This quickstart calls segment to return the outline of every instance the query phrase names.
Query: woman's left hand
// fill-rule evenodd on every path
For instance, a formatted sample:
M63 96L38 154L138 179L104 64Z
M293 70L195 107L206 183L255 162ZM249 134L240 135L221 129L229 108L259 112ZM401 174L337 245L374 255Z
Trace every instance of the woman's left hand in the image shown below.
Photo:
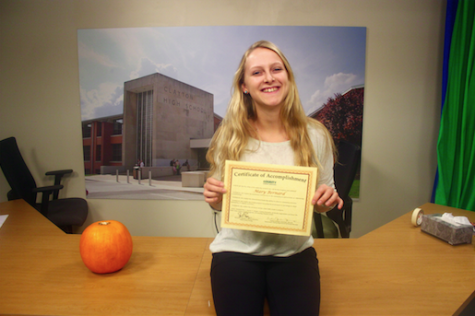
M312 200L312 203L315 207L315 211L321 213L326 212L332 209L337 205L340 210L343 206L343 200L339 196L337 192L331 187L325 184L321 184L317 189Z

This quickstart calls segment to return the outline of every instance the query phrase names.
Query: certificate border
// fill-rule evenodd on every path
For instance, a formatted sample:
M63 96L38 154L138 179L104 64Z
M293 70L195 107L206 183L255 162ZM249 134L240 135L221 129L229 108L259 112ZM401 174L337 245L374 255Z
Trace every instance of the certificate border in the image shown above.
M316 189L318 173L317 167L303 167L266 164L225 160L225 188L232 188L233 171L239 169L239 170L260 171L286 174L305 175L308 177L307 191L305 197L305 206L303 224L302 228L284 228L271 225L262 225L238 223L230 221L230 205L232 192L228 191L223 197L222 217L221 224L222 227L249 230L261 232L276 233L292 235L307 236L311 235L311 223L313 212L313 207L310 202Z

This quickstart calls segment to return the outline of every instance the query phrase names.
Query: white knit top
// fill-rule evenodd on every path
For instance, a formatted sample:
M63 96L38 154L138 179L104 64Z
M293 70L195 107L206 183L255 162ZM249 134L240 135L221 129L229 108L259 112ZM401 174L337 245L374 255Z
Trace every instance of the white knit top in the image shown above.
M313 236L299 236L258 232L236 229L222 228L222 229L211 244L210 249L212 253L228 251L252 254L262 256L266 255L283 256L290 256L304 250L313 245ZM294 165L294 154L289 141L278 143L270 143L261 141L251 138L248 143L247 149L241 158L241 161L248 162L284 165ZM315 151L317 157L320 162L318 186L324 183L334 188L333 171L333 154L331 148L328 148L324 132L311 127L309 127L309 135L312 141ZM221 176L217 172L213 176L220 180Z

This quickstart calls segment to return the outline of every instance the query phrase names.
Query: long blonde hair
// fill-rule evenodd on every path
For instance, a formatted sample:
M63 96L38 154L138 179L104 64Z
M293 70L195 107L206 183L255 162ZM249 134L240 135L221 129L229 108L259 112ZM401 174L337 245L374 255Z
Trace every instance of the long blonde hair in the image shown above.
M224 176L224 160L239 160L243 153L253 129L249 121L257 118L256 110L251 95L242 93L242 85L244 81L245 64L249 55L257 48L265 48L273 51L281 58L288 75L289 91L285 99L280 115L285 130L290 140L291 147L294 151L296 166L318 166L319 162L314 153L313 145L310 139L307 127L309 124L325 133L329 148L335 153L335 147L331 136L327 129L320 122L306 116L301 103L293 72L287 59L276 45L268 41L262 41L255 42L244 54L233 79L232 96L225 116L213 137L206 158L211 165L209 176L218 171Z

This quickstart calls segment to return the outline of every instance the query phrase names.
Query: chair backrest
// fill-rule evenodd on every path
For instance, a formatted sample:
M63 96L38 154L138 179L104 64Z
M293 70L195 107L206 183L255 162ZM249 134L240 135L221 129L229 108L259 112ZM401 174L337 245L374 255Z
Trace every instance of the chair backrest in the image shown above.
M0 141L0 166L4 174L6 179L13 191L15 196L22 198L31 205L34 206L36 202L36 198L37 194L32 190L36 188L35 181L19 150L15 137L11 137Z
M360 146L344 140L341 140L338 144L338 160L334 168L334 175L335 185L340 196L343 197L348 196L353 182L355 178L359 166L361 151Z
M340 197L344 200L344 205L342 209L334 208L325 214L338 225L342 238L349 238L349 233L351 232L352 212L352 200L349 194L352 184L356 176L360 161L361 153L361 147L348 141L341 140L338 144L338 161L334 167L334 175L335 185Z

